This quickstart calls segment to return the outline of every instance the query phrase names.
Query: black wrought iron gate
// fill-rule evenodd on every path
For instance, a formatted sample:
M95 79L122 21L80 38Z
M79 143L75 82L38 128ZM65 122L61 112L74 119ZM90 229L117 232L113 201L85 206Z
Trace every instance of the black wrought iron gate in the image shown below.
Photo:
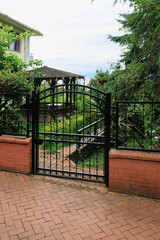
M94 88L88 86L77 84L68 84L67 86L62 84L63 85L58 85L53 88L48 88L33 94L33 169L34 173L38 174L70 178L101 182L105 182L108 186L109 170L109 160L110 138L110 118L111 98L110 93L105 93Z

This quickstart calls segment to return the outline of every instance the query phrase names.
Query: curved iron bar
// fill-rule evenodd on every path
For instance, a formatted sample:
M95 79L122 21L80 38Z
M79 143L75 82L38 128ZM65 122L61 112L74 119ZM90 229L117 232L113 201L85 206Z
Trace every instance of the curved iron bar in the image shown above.
M103 102L105 102L105 99L95 96L95 95L84 92L74 91L64 91L60 92L52 93L41 98L39 98L39 102L40 101L49 97L52 96L65 93L75 93L84 95L89 96L102 101ZM42 92L37 93L39 94Z
M68 86L83 87L84 89L84 87L90 90L91 89L92 90L100 93L106 95L107 93L102 91L95 88L84 85L78 84L64 84L66 85L62 84L60 85L56 85L52 87L45 89L39 92L40 93L42 93L46 91L52 90L56 88L67 86ZM68 90L67 92L69 92Z

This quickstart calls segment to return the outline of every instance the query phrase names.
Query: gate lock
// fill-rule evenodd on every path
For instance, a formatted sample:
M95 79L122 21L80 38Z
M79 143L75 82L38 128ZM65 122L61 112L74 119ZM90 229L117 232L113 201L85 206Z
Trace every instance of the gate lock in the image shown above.
M36 141L38 145L42 145L43 144L43 140L41 139L37 139L37 141Z

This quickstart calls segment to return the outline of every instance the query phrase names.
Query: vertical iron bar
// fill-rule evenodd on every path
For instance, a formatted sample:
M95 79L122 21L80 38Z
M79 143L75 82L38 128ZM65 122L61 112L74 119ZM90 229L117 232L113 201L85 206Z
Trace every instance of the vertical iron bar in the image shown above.
M84 168L85 154L85 149L84 145L85 139L84 138L85 130L84 130L83 131L83 145L82 152L83 156L82 154L83 157L82 162L82 167L83 171L82 172L84 173ZM85 83L84 81L83 94L83 129L84 129L84 117L85 107ZM84 175L82 176L84 179Z
M127 145L127 122L128 110L127 112L128 108L126 104L125 105L125 143L124 144L126 149Z
M77 114L78 110L78 94L79 93L74 93L75 101L74 99L75 109L76 113L75 111L76 117L76 134L77 134L78 128ZM77 147L77 152L76 167L76 178L77 176L77 164L79 160L79 151L78 153L80 146L80 144L77 144L76 149ZM74 86L74 91L77 91L78 92L78 87ZM76 142L77 140L77 135L76 136ZM74 83L75 85L75 82ZM79 141L79 138L78 139Z
M49 110L50 116L49 115L50 119L49 118L50 121L50 128L52 131L52 109L53 105L52 104ZM52 160L51 162L52 156L52 149L51 145L52 147L52 142L50 142L50 169L51 171L51 166L52 162L51 164ZM51 98L50 96L50 101L49 102L53 104L53 93ZM52 86L50 90L49 89L51 95L52 91ZM50 175L52 173L50 170Z
M97 174L96 178L98 181L98 168L99 160L98 149L99 151L98 146L96 150L97 150L96 153L97 153L96 156L97 154L96 159L96 176ZM98 115L99 107L98 102L100 101L97 101L96 112L96 120L95 118L96 122L98 119ZM95 131L94 129L95 132L95 135L98 135L98 123L96 123L94 127L95 127ZM96 92L97 94L96 94L98 98L98 92L99 91ZM97 85L97 89L98 89L98 83Z
M32 93L31 96L29 99L29 130L31 133L31 137L32 135L32 107L30 110L30 106L32 106Z
M120 103L116 102L116 148L117 150L119 145L118 141L119 135L118 137L119 131L118 127L119 127L118 123L119 117L119 104Z
M145 134L145 126L144 115L145 107L145 103L144 102L142 103L143 107L143 121L142 132L144 136ZM142 145L145 149L144 144L144 137L142 135ZM143 100L144 100L144 99L143 98Z
M153 102L152 100L151 108L151 150L153 147L153 139L152 138L153 138L152 134L153 130Z
M111 92L107 93L105 103L105 147L104 152L105 150L104 159L104 173L105 183L108 188L109 184L109 159L110 143L110 131L111 115L111 93L109 93Z
M69 103L68 99L69 100L68 90L69 86L68 85L68 81L66 79L66 105L68 109L68 101ZM63 104L64 102L64 98L63 99ZM64 92L64 88L63 91ZM64 93L63 94L64 97Z
M46 103L46 94L47 96L46 92L46 88L45 88L44 95L44 103L43 101L44 109L44 113L43 117L44 115L43 130L45 134L46 121L46 117L47 115L46 112L47 114ZM44 133L44 147L43 154L44 154L43 158L43 162L44 174L46 172L45 167L46 169L46 162L47 158L46 145L47 144L45 140L46 136ZM45 85L43 86L45 87Z
M36 169L37 165L36 167L35 151L35 145L36 141L35 136L35 127L36 121L35 102L35 88L32 92L32 173L35 174L36 174Z
M40 93L39 90L37 94L35 94L35 102L36 100L35 108L36 118L35 116L36 122L36 130L35 128L36 136L36 172L37 174L37 170L39 166L39 147L38 140L39 132L38 134L39 130L39 95Z
M74 96L73 94L74 101L73 99L74 103L73 105L74 107L74 111L75 109L76 96L75 94L77 93L75 93L76 89L76 85L75 87L76 82L77 81L73 80L74 87L73 92L74 90Z
M54 102L55 104L54 98L55 84L56 83L52 81L51 89L53 90L51 90L52 94L52 115L51 113L52 119L55 119L55 115Z
M72 79L70 82L70 107L72 110Z
M134 111L134 126L136 124L136 120L135 107L135 102L134 105L134 109L133 107ZM135 138L133 136L133 148L135 148ZM135 134L136 134L136 133L135 132Z
M27 94L26 99L27 115L27 139L29 136L29 94Z
M58 153L58 148L57 144L59 143L55 142L57 143L53 143L56 144L56 163L55 161L56 167L56 176L58 172L57 171L57 164L58 158L60 162L60 153ZM57 115L54 119L54 120L56 124L56 133L58 133L58 112L59 114L58 109L57 107ZM55 97L56 103L58 103L58 94L56 94L56 96L53 95L53 99ZM58 92L58 88L57 86L55 90L56 92L57 93ZM58 139L58 137L56 134L56 139Z
M71 112L69 114L69 129L68 130L70 136L71 133L71 116L72 108L71 104L72 106L71 99L71 94L70 96L70 108ZM69 157L68 161L69 159L69 175L70 177L71 165L70 161L71 149L71 143L69 143L69 154L68 159ZM69 135L69 137L69 142L71 139ZM71 88L70 91L72 91Z
M89 178L91 178L91 156L89 156ZM91 113L92 113L92 107L91 106L93 105L91 104L92 102L91 102L91 96L90 96L90 125L91 125ZM90 126L90 128L89 128L90 136L92 133L91 129L92 127ZM91 95L92 92L91 92L91 88L90 88L90 95ZM91 87L91 86L90 86ZM91 139L92 140L92 139Z
M68 108L68 82L66 85L66 92L67 90L66 97L66 102L65 109L62 114L63 120L63 138L62 138L64 141L64 125L65 123L64 122L65 114ZM63 173L64 169L64 156L65 152L64 149L65 151L64 146L65 148L64 143L63 141L62 154L62 175L64 175L64 171ZM64 88L64 84L63 87L63 94L62 92L63 96L63 107L65 103L64 102L64 90L65 92Z

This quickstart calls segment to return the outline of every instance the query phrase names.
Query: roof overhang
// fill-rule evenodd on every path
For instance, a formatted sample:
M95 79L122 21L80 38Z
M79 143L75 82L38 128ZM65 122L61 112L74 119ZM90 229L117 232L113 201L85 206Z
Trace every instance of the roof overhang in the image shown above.
M46 66L42 66L44 67L37 68L36 72L39 74L41 74L41 76L37 76L37 75L33 70L27 71L31 74L29 75L35 79L47 79L45 80L50 79L55 79L57 78L58 80L63 78L68 79L72 78L72 79L76 78L74 79L83 79L84 77L84 76L77 74L57 69L48 67Z
M20 22L12 18L7 15L0 12L0 22L4 25L13 26L13 28L17 28L18 29L22 32L29 31L37 36L42 36L44 35L40 32Z

